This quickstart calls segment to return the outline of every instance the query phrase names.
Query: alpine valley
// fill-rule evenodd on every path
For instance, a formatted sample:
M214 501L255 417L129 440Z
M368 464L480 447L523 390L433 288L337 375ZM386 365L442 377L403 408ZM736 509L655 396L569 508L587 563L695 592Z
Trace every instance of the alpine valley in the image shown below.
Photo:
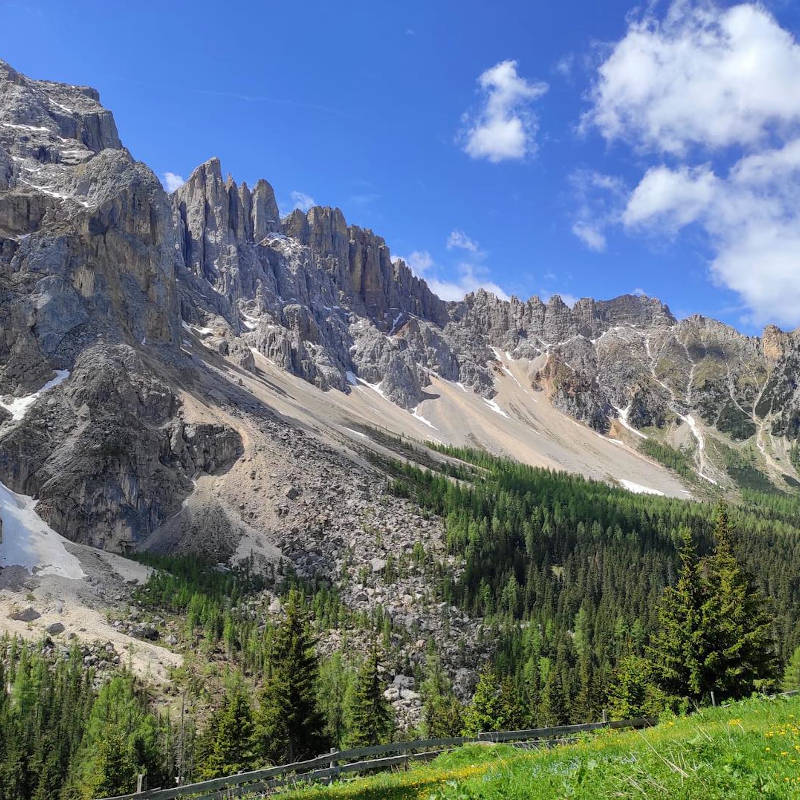
M710 551L713 503L727 501L738 555L773 604L775 655L782 665L800 642L800 458L800 334L770 326L757 338L700 315L678 320L659 299L631 294L608 300L504 300L482 290L445 303L373 232L348 222L338 208L314 207L281 217L270 183L239 184L211 157L173 194L123 146L112 115L94 89L28 78L0 61L0 630L23 639L92 670L96 687L121 665L147 687L162 718L173 721L187 702L194 728L195 777L211 747L203 733L230 695L231 675L258 696L281 621L300 604L313 621L329 743L345 742L347 722L336 717L366 655L380 649L380 675L396 736L432 724L424 703L434 689L460 714L487 663L528 698L526 711L506 725L589 720L607 707L611 674L623 657L643 653L655 623L657 598L677 577L680 525L693 524L701 554ZM189 744L181 738L181 763L159 755L163 781L187 772ZM77 739L59 764L66 771L81 743Z

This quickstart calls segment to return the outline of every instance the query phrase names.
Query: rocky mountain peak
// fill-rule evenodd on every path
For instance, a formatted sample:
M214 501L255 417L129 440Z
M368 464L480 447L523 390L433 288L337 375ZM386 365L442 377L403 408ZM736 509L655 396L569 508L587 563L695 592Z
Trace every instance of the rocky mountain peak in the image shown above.
M30 79L20 74L4 62L0 61L0 145L8 151L22 156L35 154L38 161L70 163L77 154L70 152L76 145L65 146L64 140L74 141L79 148L85 148L95 154L105 149L118 149L122 147L112 113L100 104L98 91L87 87Z

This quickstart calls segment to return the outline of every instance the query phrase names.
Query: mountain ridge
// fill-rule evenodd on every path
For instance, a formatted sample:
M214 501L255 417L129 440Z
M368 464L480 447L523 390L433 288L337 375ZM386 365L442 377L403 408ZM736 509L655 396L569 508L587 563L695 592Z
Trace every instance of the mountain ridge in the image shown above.
M708 442L749 448L772 480L795 475L788 453L800 427L800 394L791 377L800 357L798 336L769 326L762 337L748 337L723 323L699 315L679 320L656 298L628 294L608 300L580 299L571 309L558 297L503 300L481 289L459 301L443 301L371 230L348 224L339 208L317 207L280 216L272 187L266 180L237 184L213 157L196 168L185 184L168 196L150 168L132 158L95 89L29 79L0 63L0 308L8 322L0 342L0 392L16 398L38 390L58 368L73 373L46 401L38 400L24 420L0 419L0 478L15 491L37 496L47 520L73 537L82 518L86 540L117 548L144 540L180 510L198 473L230 468L248 447L229 409L244 401L238 388L272 365L325 392L341 392L369 416L367 396L399 432L447 428L449 440L514 454L513 436L547 437L547 446L525 444L526 458L617 481L612 457L605 452L591 463L574 457L578 435L535 404L539 401L604 436L628 438L629 449L650 436L688 450L701 480L736 488ZM472 415L461 431L447 417L462 413ZM340 407L339 401L307 398L306 405ZM110 449L95 438L101 428L115 445ZM451 391L474 391L478 405ZM129 414L124 426L116 418L119 407ZM388 400L404 413L383 407Z

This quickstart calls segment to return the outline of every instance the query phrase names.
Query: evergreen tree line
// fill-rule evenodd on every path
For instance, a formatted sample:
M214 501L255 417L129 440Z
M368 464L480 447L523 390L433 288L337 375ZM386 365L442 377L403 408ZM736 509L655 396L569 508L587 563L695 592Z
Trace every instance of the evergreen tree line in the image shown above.
M176 722L156 711L154 702L139 683L124 669L102 680L84 665L81 652L77 647L65 658L58 655L46 639L41 645L26 644L15 638L0 641L0 684L10 688L0 694L0 800L85 800L135 791L139 774L145 776L144 785L153 787L232 774L246 769L307 759L325 752L331 745L357 747L388 741L395 729L391 709L383 694L385 688L377 644L355 673L346 665L339 652L321 666L311 627L311 618L300 592L289 592L284 620L274 629L266 669L254 704L252 687L237 669L230 672L223 697L207 716L190 715Z
M393 732L392 711L385 698L378 647L374 646L356 673L350 672L339 652L321 666L311 627L311 620L299 591L291 590L286 604L284 620L275 629L257 704L251 702L251 692L239 675L231 675L221 704L213 711L197 741L195 752L199 778L210 778L234 773L266 764L290 763L315 757L333 746L359 747L387 741Z
M137 774L146 774L153 786L169 781L174 772L172 739L173 731L169 719L154 712L147 697L129 674L120 673L98 687L94 670L85 668L81 651L75 647L66 658L57 655L47 646L29 644L6 637L0 642L0 686L7 690L0 692L0 800L83 800L135 790Z
M779 669L785 664L784 684L795 689L800 682L799 607L800 577L799 503L794 497L750 494L729 513L704 504L627 493L599 483L495 459L482 453L451 450L472 465L447 464L445 475L398 464L393 491L444 517L449 547L467 556L464 572L455 577L415 547L414 562L424 566L442 598L483 617L492 653L469 703L461 703L431 641L424 669L415 671L423 698L422 729L402 734L434 736L595 720L606 709L619 718L708 702L712 691L717 702L775 686ZM282 622L265 626L249 606L265 584L246 570L221 572L193 559L169 559L137 595L144 607L181 616L186 648L217 658L229 671L222 695L176 723L159 713L140 685L124 671L101 684L76 651L61 659L44 650L7 639L0 650L0 679L11 688L0 697L0 800L77 799L132 791L141 772L150 786L217 776L316 756L330 747L354 747L386 741L397 732L384 693L380 640L387 652L394 636L389 619L378 610L366 617L349 613L334 590L324 586L287 593ZM315 630L353 627L369 630L375 643L361 664L342 651L321 659L315 644ZM406 567L399 563L383 579Z
M652 664L653 637L662 624L661 597L669 596L682 568L680 552L687 531L691 531L694 552L704 572L723 558L714 548L722 547L741 569L743 584L769 598L764 630L776 665L786 663L800 641L800 501L787 495L764 498L751 492L742 504L731 507L723 541L718 540L713 505L632 494L601 483L497 459L480 452L446 447L448 453L470 461L481 469L479 476L465 471L459 479L400 464L392 489L445 518L449 547L466 557L465 570L455 581L444 575L438 588L443 598L482 616L497 636L497 648L486 684L516 699L514 720L533 725L583 721L598 717L609 704L621 664ZM664 705L674 689L665 680L660 700ZM694 691L684 690L680 696L696 703ZM774 678L776 669L765 669L762 678ZM710 605L704 616L710 627ZM728 694L722 686L715 696Z

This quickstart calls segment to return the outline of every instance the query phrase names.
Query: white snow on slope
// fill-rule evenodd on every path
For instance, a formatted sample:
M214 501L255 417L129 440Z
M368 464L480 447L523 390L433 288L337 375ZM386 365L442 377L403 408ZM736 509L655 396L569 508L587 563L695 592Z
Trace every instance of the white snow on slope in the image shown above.
M421 414L419 413L417 408L415 407L411 412L414 417L426 425L434 430L438 430L438 428Z
M633 493L640 494L649 494L661 496L664 496L664 493L658 490L644 486L629 480L623 479L619 479L619 482L624 488Z
M705 447L705 441L701 430L697 422L691 414L685 416L679 415L681 419L687 423L698 444L698 451L700 467L696 472L700 477L714 485L718 485L717 481L705 474L704 469L705 459L704 455Z
M357 377L358 382L363 385L371 389L377 393L385 399L389 399L384 392L381 387L381 382L373 384L366 381L366 380Z
M14 493L0 482L0 517L3 523L0 547L0 566L19 565L36 574L60 576L73 579L83 579L85 575L78 559L67 551L64 544L66 540L48 526L35 511L36 501L31 497Z
M18 421L23 419L29 409L42 394L58 385L68 378L70 374L68 370L56 370L56 377L47 382L43 387L36 392L26 396L18 398L13 398L7 402L0 398L0 406L10 412L14 421Z
M643 439L649 438L643 433L635 428L629 423L628 418L631 408L630 404L627 408L623 409L614 407L619 415L618 419L623 426L631 432Z
M508 414L499 406L495 400L491 400L483 398L485 403L496 413L506 418L510 418Z

